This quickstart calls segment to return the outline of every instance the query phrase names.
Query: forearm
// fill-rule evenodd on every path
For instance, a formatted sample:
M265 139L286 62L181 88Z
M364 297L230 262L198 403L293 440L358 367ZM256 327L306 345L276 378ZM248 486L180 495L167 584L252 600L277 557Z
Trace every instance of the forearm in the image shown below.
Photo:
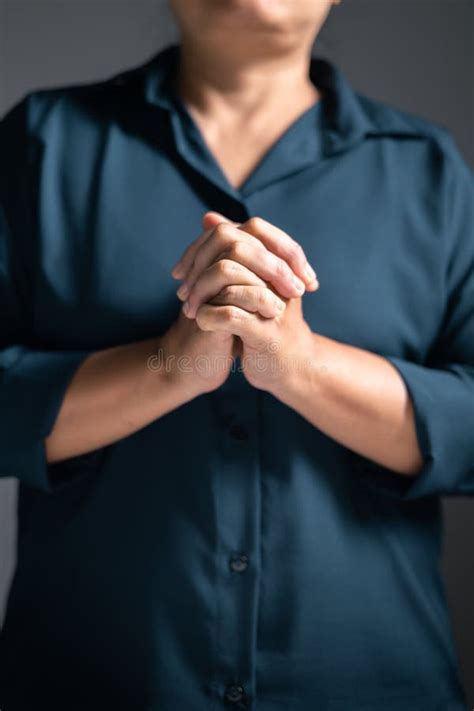
M116 441L131 434L182 404L189 398L177 377L164 368L156 369L149 367L149 357L157 354L158 338L138 342L105 349L92 354L82 364L73 377L66 392L52 432L45 441L47 458L50 463L88 452Z
M274 395L298 412L320 430L346 447L378 463L402 474L415 475L422 467L422 457L417 441L412 403L403 381L393 366L384 358L368 351L344 344L318 334L311 334L303 363L300 358L291 364L274 389Z

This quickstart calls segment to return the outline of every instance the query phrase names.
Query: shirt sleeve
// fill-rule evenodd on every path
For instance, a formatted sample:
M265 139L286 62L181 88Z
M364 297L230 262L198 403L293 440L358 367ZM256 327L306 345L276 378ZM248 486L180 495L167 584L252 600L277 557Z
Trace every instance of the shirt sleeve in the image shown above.
M445 189L439 199L445 199L445 227L442 234L444 283L438 286L444 290L444 315L439 334L428 363L416 363L397 356L385 356L403 380L413 403L417 437L424 460L422 470L413 478L398 474L363 457L356 456L357 468L373 486L397 497L408 499L439 495L474 495L474 174L462 157L450 133L446 131L445 159L447 163Z
M75 371L90 352L86 351L61 351L35 347L32 326L34 277L37 266L34 259L34 225L32 208L34 151L28 133L28 107L32 94L17 103L0 121L0 477L17 477L26 484L46 492L53 492L54 486L49 474L44 440L52 430L68 385Z

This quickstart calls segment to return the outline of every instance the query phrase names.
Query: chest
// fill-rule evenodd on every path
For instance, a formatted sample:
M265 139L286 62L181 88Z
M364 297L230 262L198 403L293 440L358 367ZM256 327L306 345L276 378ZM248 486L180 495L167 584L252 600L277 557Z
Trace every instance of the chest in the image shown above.
M63 180L58 194L58 175L54 172L42 175L38 197L38 250L40 258L34 284L34 323L36 340L51 347L96 347L148 337L164 331L175 319L181 305L175 293L179 284L171 277L171 269L188 244L200 234L202 213L211 208L240 221L257 214L283 229L301 243L321 282L318 292L303 296L305 317L314 331L376 352L424 356L436 335L441 311L439 285L441 276L436 224L418 208L424 197L392 192L390 176L379 170L377 161L357 180L357 162L353 154L322 162L272 183L236 202L207 181L138 143L133 149L104 153L100 162L77 167L57 166Z

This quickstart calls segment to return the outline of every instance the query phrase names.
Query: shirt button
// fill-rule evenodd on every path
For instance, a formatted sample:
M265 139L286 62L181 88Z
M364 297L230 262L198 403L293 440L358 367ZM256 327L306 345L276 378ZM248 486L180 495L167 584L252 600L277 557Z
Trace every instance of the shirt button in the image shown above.
M229 564L232 571L237 572L243 572L247 569L248 565L248 557L244 554L235 554L231 556Z
M245 700L245 694L244 690L242 686L237 684L233 684L228 686L225 693L225 700L233 704L240 702Z
M232 438L236 440L243 441L247 440L249 436L247 429L243 425L235 424L230 427L229 433Z

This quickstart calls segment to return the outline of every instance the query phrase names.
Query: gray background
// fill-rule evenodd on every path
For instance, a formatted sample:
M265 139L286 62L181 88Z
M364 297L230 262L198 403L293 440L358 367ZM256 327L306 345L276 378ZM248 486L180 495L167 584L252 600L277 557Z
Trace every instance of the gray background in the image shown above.
M467 161L474 167L474 55L474 0L344 0L332 12L317 42L316 49L339 65L355 88L391 104L444 124L452 131ZM165 0L0 0L0 115L30 89L97 79L141 62L177 35ZM443 501L445 516L445 548L443 566L457 642L471 706L474 706L474 571L472 548L474 537L474 503L470 499L453 498ZM5 597L14 567L15 526L14 515L16 489L14 481L2 481L0 485L0 619L3 612Z

